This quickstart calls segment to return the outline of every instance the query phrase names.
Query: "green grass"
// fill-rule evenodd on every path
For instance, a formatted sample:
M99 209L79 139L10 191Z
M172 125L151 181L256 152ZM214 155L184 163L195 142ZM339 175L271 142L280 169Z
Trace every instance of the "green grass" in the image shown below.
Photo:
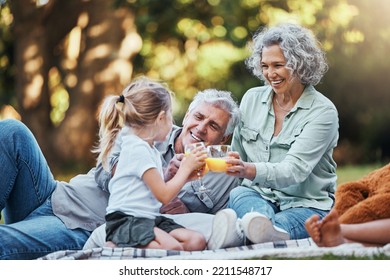
M338 182L337 180L338 184L340 184L346 182L353 181L359 179L370 172L383 166L384 165L378 163L378 164L362 165L358 165L358 166L354 165L350 165L342 166L337 168Z

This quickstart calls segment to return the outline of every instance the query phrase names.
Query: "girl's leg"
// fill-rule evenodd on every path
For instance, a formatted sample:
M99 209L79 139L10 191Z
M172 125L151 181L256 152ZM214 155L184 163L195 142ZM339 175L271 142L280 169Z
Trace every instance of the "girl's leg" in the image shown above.
M178 240L177 240L172 236L168 233L160 229L161 228L154 227L154 229L155 239L145 246L142 248L151 249L157 249L174 250L178 250L182 251L183 247Z
M14 223L22 220L45 201L54 190L56 183L44 157L33 135L25 125L19 121L13 120L0 121L0 174L1 178L0 183L0 210L4 209L5 223Z
M379 219L357 224L340 224L341 232L342 236L350 242L357 242L361 243L366 246L383 246L390 243L390 234L389 236L390 228L390 219L389 218L385 219ZM324 230L320 233L329 235L330 233Z
M388 233L390 230L390 219L380 219L367 222L352 224L340 224L337 211L334 209L320 221L316 215L313 215L306 223L308 231L313 240L320 247L332 247L349 242L360 243L366 246L383 246L390 243L390 237Z
M179 229L172 230L169 234L177 240L179 241L182 246L184 251L197 251L204 250L206 246L206 242L205 238L201 233L191 230L184 228L177 228Z

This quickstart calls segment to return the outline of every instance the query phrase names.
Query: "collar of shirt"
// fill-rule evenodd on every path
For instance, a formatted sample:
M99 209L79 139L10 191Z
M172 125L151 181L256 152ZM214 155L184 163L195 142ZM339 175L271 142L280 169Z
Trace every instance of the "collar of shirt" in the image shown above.
M156 147L160 152L163 159L163 164L167 164L173 157L176 153L174 149L174 145L177 138L180 134L182 130L182 128L175 125L174 125L166 141L162 142L156 143Z
M306 109L310 109L315 99L315 88L311 85L307 85L309 86L306 86L301 96L294 107L291 111L292 112L296 111L298 107L299 108ZM261 97L261 101L268 104L270 109L272 106L272 100L274 93L271 86L269 86L269 87L265 93Z

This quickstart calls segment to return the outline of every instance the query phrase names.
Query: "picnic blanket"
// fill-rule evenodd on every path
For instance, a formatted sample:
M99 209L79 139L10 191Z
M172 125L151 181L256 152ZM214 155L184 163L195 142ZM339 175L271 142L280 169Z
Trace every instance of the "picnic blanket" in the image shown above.
M383 247L366 247L357 243L349 243L329 248L319 247L309 238L304 239L272 242L222 249L214 250L193 251L191 252L154 249L142 249L129 247L117 248L111 248L103 247L80 250L67 250L51 253L38 259L43 260L115 260L138 259L168 259L198 260L249 259L288 259L292 258L296 259L320 257L326 254L347 258L366 257L374 257L380 255L384 255L390 257L390 244Z

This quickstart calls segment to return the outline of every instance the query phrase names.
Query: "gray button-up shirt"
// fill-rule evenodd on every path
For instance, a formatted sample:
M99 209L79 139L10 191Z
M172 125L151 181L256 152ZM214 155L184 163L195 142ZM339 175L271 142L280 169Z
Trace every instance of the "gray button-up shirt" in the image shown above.
M209 172L201 179L207 189L206 192L198 192L200 185L199 181L195 180L188 183L183 187L178 196L191 212L198 212L214 214L220 210L226 207L231 189L235 187L239 184L239 180L237 178L221 173ZM182 128L175 126L174 125L168 138L165 142L157 143L156 148L160 151L162 158L163 166L167 167L169 162L175 155L174 144L178 136L181 132Z

